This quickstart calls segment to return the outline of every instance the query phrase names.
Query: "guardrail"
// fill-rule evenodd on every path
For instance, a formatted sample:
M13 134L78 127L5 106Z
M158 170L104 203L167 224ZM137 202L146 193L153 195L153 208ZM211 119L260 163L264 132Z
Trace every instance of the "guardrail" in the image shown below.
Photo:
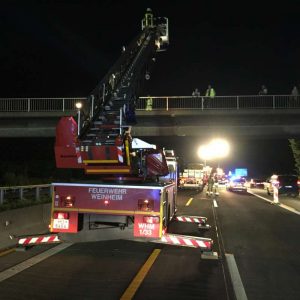
M5 202L3 201L18 200L23 200L27 197L31 197L30 198L34 197L36 201L40 200L40 197L43 195L51 196L52 191L51 188L51 184L43 184L41 185L17 186L7 187L0 187L0 205L1 205Z
M262 96L254 95L243 95L241 96L217 96L212 98L201 96L197 97L189 96L163 96L159 97L155 96L151 97L153 102L152 106L152 110L164 110L166 111L182 109L213 110L221 110L266 109L300 109L300 96L284 95L266 95ZM76 112L75 104L82 101L83 107L88 113L91 104L89 103L88 98L82 97L76 98L0 98L0 112L59 112L72 111ZM140 97L136 104L136 110L146 110L146 106L148 97Z

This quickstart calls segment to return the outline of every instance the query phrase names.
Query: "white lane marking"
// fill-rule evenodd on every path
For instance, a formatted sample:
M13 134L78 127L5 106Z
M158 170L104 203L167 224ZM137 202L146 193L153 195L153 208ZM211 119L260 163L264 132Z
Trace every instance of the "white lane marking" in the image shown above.
M217 201L214 199L213 201L214 207L218 207Z
M194 198L190 198L186 204L185 206L189 206L193 199Z
M247 298L243 284L237 267L235 259L233 254L225 254L226 259L229 270L229 271L235 294L237 300L247 300Z
M57 246L50 249L25 261L4 271L0 273L0 282L1 282L17 274L34 265L63 250L72 245L72 243L62 243Z
M291 207L286 205L279 202L280 203L276 203L277 207L278 206L289 211L294 213L298 215L300 215L300 212L297 210ZM272 204L275 204L274 202L268 199L254 193L248 190L247 192L251 194L268 202Z

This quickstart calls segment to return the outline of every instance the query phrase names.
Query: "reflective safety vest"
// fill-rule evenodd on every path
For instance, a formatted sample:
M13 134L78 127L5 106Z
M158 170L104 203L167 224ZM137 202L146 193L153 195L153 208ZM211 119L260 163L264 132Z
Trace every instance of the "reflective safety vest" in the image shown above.
M212 88L208 89L207 89L205 97L206 96L207 97L211 97L211 98L215 97L216 94L214 89Z
M145 15L145 27L150 27L152 28L154 26L153 21L153 15L152 11L147 11Z
M148 99L147 97L146 104L146 110L148 111L152 110L153 100L150 96Z

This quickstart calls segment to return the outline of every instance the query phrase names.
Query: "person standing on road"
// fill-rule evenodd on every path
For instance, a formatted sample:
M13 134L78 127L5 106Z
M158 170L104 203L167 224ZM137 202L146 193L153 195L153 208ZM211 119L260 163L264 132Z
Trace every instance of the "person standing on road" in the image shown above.
M213 174L210 174L210 175L207 182L208 187L207 188L206 194L208 195L212 195L213 193L214 186L215 182L215 178L214 178Z

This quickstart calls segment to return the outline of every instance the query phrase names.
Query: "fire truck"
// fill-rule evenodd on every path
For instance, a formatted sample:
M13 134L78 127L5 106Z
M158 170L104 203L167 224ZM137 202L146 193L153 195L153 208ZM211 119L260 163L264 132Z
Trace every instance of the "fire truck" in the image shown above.
M55 152L56 166L63 169L79 169L84 175L83 179L74 182L58 182L52 184L52 202L50 232L54 235L47 237L34 238L34 241L72 241L105 240L120 238L149 240L154 239L167 243L171 241L177 244L184 243L188 246L199 247L204 250L211 250L213 240L199 237L192 238L179 236L171 237L165 234L170 221L175 218L177 189L177 159L172 150L160 149L155 145L131 136L131 127L136 124L135 106L140 90L142 80L149 80L151 69L157 53L165 50L169 43L168 17L155 17L150 9L148 9L142 21L142 31L127 47L123 47L121 56L87 98L86 108L77 104L78 111L77 118L73 116L65 116L60 119L56 128ZM205 217L190 218L186 216L177 220L197 223L198 226L207 227ZM30 245L32 239L19 239L19 245Z
M83 169L86 179L75 183L53 183L53 198L50 231L54 233L61 233L64 238L68 233L74 236L87 237L92 229L102 229L104 239L112 235L115 228L122 229L122 236L133 237L160 238L176 210L177 176L177 162L173 152L161 149L140 139L131 137L131 127L136 123L135 114L135 106L141 85L141 80L149 80L152 65L155 61L156 53L165 50L169 42L168 18L155 18L151 10L148 8L142 23L142 31L128 46L124 47L120 57L97 86L88 97L88 102L83 114L79 105L77 119L72 116L62 117L57 125L56 132L55 152L56 164L58 168L64 168Z
M179 174L179 187L183 189L192 189L199 190L199 191L203 189L204 181L203 183L204 174L203 170L197 169L184 169L184 171L183 172Z

